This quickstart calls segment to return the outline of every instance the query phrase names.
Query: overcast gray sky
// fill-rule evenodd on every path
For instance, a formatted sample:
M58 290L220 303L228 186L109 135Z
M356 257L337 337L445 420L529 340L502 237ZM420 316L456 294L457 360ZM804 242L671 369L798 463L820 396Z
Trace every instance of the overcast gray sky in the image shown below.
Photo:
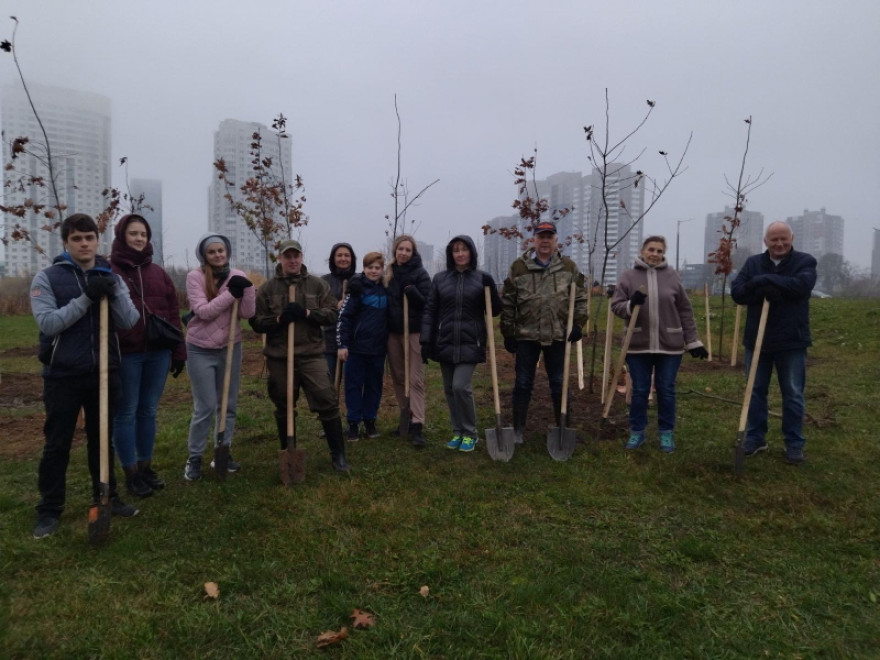
M729 204L723 175L736 178L742 156L748 114L754 118L747 172L773 172L772 180L752 194L747 208L764 213L767 222L822 208L846 219L845 258L860 266L869 266L873 227L880 227L877 178L880 155L880 4L875 0L826 1L806 0L667 0L654 2L399 0L288 1L278 0L0 0L0 39L12 36L11 14L18 17L17 51L29 81L84 89L112 98L114 159L129 157L129 176L162 179L167 257L180 266L207 225L207 189L212 177L212 139L219 122L227 117L269 123L280 111L288 117L295 168L307 187L309 224L302 235L310 268L323 273L332 242L350 240L359 255L382 246L396 163L395 92L403 122L403 173L412 191L440 178L409 216L417 222L416 237L440 247L456 232L479 237L487 219L512 213L514 165L537 145L539 179L560 171L590 171L582 126L604 124L604 89L610 90L612 136L621 136L640 120L648 97L658 103L648 125L632 140L628 156L646 150L638 168L662 176L661 148L676 157L693 131L687 169L646 219L645 230L674 239L677 220L693 220L681 226L682 260L702 262L704 216ZM0 81L15 81L11 57L0 58Z

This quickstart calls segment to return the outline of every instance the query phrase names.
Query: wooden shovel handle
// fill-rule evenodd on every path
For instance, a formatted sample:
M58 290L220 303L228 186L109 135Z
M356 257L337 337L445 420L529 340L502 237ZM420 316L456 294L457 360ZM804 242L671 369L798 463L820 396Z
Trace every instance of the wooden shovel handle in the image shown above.
M294 343L295 323L289 323L287 327L287 372L286 376L287 436L292 438L294 431L294 352L295 348ZM296 286L290 284L288 294L288 302L296 302Z
M763 303L751 362L739 421L738 431L741 432L745 431L747 422L750 401L752 393L764 337L767 319L770 305L769 301L765 299Z
M490 287L486 286L484 290L487 340L493 391L494 411L497 417L501 413L495 348L495 344Z
M99 319L99 427L100 483L109 485L109 391L109 302L107 297L100 298ZM109 488L105 491L109 493Z
M403 297L403 311L404 333L404 360L405 372L404 377L405 397L410 398L410 385L409 366L410 362L409 329L409 306L407 297L404 292Z
M218 422L218 436L225 432L226 426L226 416L228 408L229 394L230 387L236 330L238 326L238 319L239 299L236 298L233 303L230 318L230 325L226 355L222 393L220 415Z
M629 322L622 347L610 382L606 393L605 402L605 406L603 412L603 418L607 418L610 411L611 404L613 400L613 394L617 384L634 330L641 306L637 305L632 311L631 317ZM643 286L638 290L643 290Z
M567 412L568 383L570 374L570 366L571 344L568 340L572 330L574 318L574 311L576 292L576 283L573 281L570 286L569 303L566 330L564 340L565 344L564 353L563 379L560 412L561 416L565 416Z
M601 403L604 404L608 388L609 371L611 367L612 346L614 327L614 316L611 310L611 300L608 298L606 308L607 315L606 320L605 342L603 358L603 375L601 397Z

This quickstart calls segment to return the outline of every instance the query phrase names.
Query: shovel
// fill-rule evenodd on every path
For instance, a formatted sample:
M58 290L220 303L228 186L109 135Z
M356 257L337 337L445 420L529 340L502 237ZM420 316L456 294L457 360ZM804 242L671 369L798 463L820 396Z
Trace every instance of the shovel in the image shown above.
M552 459L559 461L565 461L573 454L577 441L576 429L566 428L567 416L568 381L569 381L571 345L568 339L572 331L576 290L576 285L573 281L570 287L569 305L565 338L563 379L560 414L560 427L552 427L548 430L547 447Z
M513 427L502 427L500 405L499 388L498 384L494 334L490 288L484 286L486 323L489 356L493 390L495 419L495 428L485 428L486 445L490 456L493 460L507 462L512 458L515 447L515 433Z
M402 439L409 437L409 430L411 414L410 403L410 370L409 325L409 306L407 296L403 294L404 349L404 382L405 398L404 405L400 412L399 425L399 434Z
M770 305L769 301L765 299L763 304L748 376L739 423L734 455L734 466L737 476L742 473L744 458L744 445L749 407L762 347L766 324Z
M303 483L306 477L305 468L305 450L297 447L296 414L294 402L294 345L295 323L289 323L288 328L286 400L287 404L287 449L279 453L279 464L282 483L286 485ZM296 302L296 285L289 285L289 302Z
M340 396L341 376L342 378L343 361L337 357L334 379L334 385L337 396L337 404L338 404ZM348 280L344 280L342 284L342 300L344 301L347 294L347 290Z
M602 419L600 423L600 434L608 417L617 383L622 372L623 366L639 313L641 305L636 305L632 310L630 321L629 321L621 350L617 360L611 381L608 385L606 393ZM645 294L645 286L640 286L638 290ZM609 303L608 314L611 315L610 302Z
M235 334L238 322L238 315L239 301L236 297L233 303L230 320L230 326L226 356L220 410L217 425L217 433L214 451L214 461L215 475L219 481L225 481L227 476L229 455L229 445L224 443L224 438L226 423L234 348Z
M89 543L94 546L102 543L109 539L111 515L109 476L109 404L108 365L109 305L107 297L102 297L100 301L99 360L99 443L100 469L99 500L89 509L88 524Z

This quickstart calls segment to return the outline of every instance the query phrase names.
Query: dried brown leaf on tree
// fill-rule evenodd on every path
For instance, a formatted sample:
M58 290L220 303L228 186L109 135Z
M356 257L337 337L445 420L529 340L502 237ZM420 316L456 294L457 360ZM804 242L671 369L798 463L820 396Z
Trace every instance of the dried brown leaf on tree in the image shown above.
M219 599L220 592L217 583L213 582L205 582L204 587L205 599Z
M370 612L358 609L354 609L349 617L353 620L352 625L354 629L363 629L375 626L375 615Z
M320 634L316 641L317 648L323 648L340 642L348 637L348 632L347 628L343 626L339 631L326 631Z

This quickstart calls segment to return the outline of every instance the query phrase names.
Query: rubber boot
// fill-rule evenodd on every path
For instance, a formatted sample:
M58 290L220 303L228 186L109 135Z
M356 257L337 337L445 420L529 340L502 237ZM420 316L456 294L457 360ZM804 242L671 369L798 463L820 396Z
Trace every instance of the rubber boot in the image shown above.
M413 446L420 449L425 447L426 441L423 435L423 423L410 423L410 433Z
M523 439L527 416L528 408L528 404L521 404L513 403L513 423L515 435L515 444L523 444Z
M342 425L340 418L327 421L322 421L322 425L331 455L332 463L334 469L341 472L348 472L350 467L346 459Z
M153 491L141 478L136 464L123 467L125 475L125 483L127 491L131 494L138 497L144 498L152 495Z
M287 428L286 419L278 419L276 416L276 424L280 448L278 453L279 473L280 479L283 485L288 486L291 484L291 472L287 447Z
M282 450L287 450L287 426L286 419L280 419L277 417L275 418L279 442L280 448Z
M165 483L157 474L151 467L151 461L138 461L138 470L142 481L150 488L154 491L163 489L165 487Z

